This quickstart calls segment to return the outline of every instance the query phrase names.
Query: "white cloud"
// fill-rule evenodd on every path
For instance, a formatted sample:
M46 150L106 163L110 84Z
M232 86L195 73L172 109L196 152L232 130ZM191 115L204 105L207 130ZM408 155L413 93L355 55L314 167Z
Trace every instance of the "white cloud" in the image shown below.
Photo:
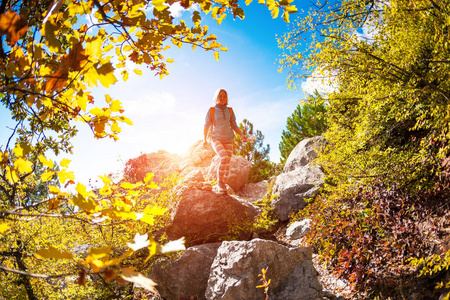
M188 11L192 12L193 11L200 11L200 9L199 5L195 3L195 4L192 5L187 9L181 6L179 2L176 2L169 7L170 15L175 18L180 18L183 12Z
M301 87L303 91L308 94L314 94L315 90L322 94L326 94L334 92L338 89L338 85L333 74L331 74L327 71L323 71L316 69L311 76L307 78L306 82L302 82Z

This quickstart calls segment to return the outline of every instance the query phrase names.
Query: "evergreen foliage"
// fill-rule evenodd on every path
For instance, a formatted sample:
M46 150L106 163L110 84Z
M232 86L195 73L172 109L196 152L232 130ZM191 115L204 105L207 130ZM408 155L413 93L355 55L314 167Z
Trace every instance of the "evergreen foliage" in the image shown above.
M304 139L320 135L322 135L326 129L325 116L324 114L326 109L325 105L323 102L322 97L317 91L312 95L308 95L306 100L300 102L306 102L306 103L298 105L295 111L287 120L286 130L283 130L281 140L279 146L281 157L281 162L285 163L289 155L296 145ZM318 104L315 104L317 100Z
M257 182L268 179L275 174L275 165L269 160L270 145L267 144L264 148L264 135L258 130L254 131L253 124L246 119L244 119L242 123L239 124L239 127L246 137L253 135L257 138L253 141L243 142L241 136L236 136L234 140L233 151L235 155L242 156L252 163L249 178L249 182Z

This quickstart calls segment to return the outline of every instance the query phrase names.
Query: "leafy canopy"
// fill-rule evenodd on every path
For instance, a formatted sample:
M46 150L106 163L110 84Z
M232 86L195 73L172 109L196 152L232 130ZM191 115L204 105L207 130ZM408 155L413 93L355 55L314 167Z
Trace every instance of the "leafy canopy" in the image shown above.
M325 189L307 208L303 216L313 218L315 225L309 240L321 257L334 268L335 273L348 279L362 296L366 292L374 292L369 297L387 297L383 290L377 296L375 287L387 289L375 279L394 271L394 267L403 267L404 259L429 255L428 245L435 237L419 235L416 228L446 213L448 194L448 161L450 154L450 106L449 77L450 69L448 34L450 25L448 0L346 0L320 3L303 18L296 21L294 29L278 40L285 53L281 61L281 69L289 69L288 82L294 87L298 79L313 76L337 88L321 100L326 106L326 121L328 128L324 135L326 143L319 156L319 161L327 175ZM431 267L437 267L430 274L436 273L447 263L435 264L433 259L421 259Z
M327 123L330 129L324 134L327 142L321 162L334 183L351 184L363 184L382 179L385 183L405 185L413 189L430 188L441 173L441 163L449 154L449 71L447 31L449 27L448 10L448 1L421 1L395 0L388 3L376 0L336 1L311 11L307 17L297 20L295 28L278 41L285 50L281 68L290 68L288 80L292 85L299 78L313 74L338 87L336 91L329 94L323 101L327 106Z
M16 124L0 148L0 268L9 283L20 282L21 286L7 287L10 296L36 298L36 291L51 291L39 279L59 278L76 275L80 284L88 284L87 275L93 273L101 274L107 282L114 280L120 283L131 281L151 290L153 284L128 265L128 259L144 244L150 256L165 249L144 237L148 228L142 230L133 242L121 240L123 247L104 238L100 241L89 238L89 228L100 228L95 234L104 236L103 227L123 225L122 231L140 227L135 224L152 224L165 211L156 203L149 203L144 209L139 200L157 187L149 176L136 183L124 182L115 185L108 176L102 176L103 187L95 192L77 181L66 160L61 161L59 170L49 155L72 152L72 138L76 135L78 126L86 125L90 127L95 138L110 138L117 140L123 124L133 125L125 115L120 101L105 94L103 106L90 92L97 86L109 87L119 80L128 80L128 66L138 66L134 73L141 74L140 66L145 66L161 77L168 75L167 64L174 61L164 56L164 51L174 46L179 47L185 44L213 52L217 60L221 51L227 51L200 21L208 14L220 24L228 14L243 19L245 14L237 1L131 0L86 0L22 1L4 0L0 6L0 103L8 111ZM275 18L281 12L286 22L296 9L291 0L283 1L258 1L266 5ZM189 20L177 20L170 15L169 8L178 4L186 9L195 7ZM80 261L70 246L85 241L92 246L87 256ZM49 260L58 259L64 262L44 264L41 259Z

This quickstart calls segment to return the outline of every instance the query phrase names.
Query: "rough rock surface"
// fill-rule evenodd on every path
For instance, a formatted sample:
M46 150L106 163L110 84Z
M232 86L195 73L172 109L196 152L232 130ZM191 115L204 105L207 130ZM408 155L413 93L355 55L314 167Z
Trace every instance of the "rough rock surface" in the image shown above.
M248 201L252 202L252 203L258 200L263 198L266 195L268 187L269 181L265 180L260 182L254 183L249 183L245 184L243 188L237 193L238 196L247 200Z
M203 140L198 140L189 148L186 154L183 158L179 166L180 170L183 170L189 167L208 167L210 164L212 159L215 155L215 153L211 146L209 145L206 147L203 146Z
M312 220L310 219L305 219L303 220L294 222L287 228L286 233L286 237L290 240L294 240L299 239L305 236L311 229L311 224Z
M214 243L195 246L186 249L178 259L167 263L159 262L154 265L147 276L159 284L156 287L161 296L165 299L191 299L191 297L201 300L206 299L205 294L211 266L221 243Z
M312 249L304 247L289 248L272 241L255 239L247 242L239 241L223 242L219 249L211 267L211 271L206 292L206 299L210 300L217 299L241 300L264 299L264 289L255 287L262 284L260 275L264 267L267 271L266 278L271 280L269 287L269 299L297 300L302 299L308 300L321 299L322 295L322 288L317 278L317 273L312 263Z
M307 165L313 161L317 156L316 147L320 146L320 143L323 143L323 138L320 136L316 136L316 137L305 139L300 142L291 152L284 166L283 173L286 173Z
M245 159L245 158L233 155L230 162L230 172L226 182L236 193L241 190L247 182L249 177L251 167L251 163ZM213 159L210 166L204 169L204 178L208 180L217 180L217 172L220 160L220 158L216 155Z
M237 235L237 239L248 239L252 233L246 231L234 232L230 232L230 228L235 224L250 224L259 213L260 209L245 201L241 201L235 197L227 195L223 195L212 192L195 189L184 188L179 191L180 200L174 209L172 216L172 223L166 231L170 239L177 239L184 236L190 244L198 244L206 242L214 242L230 234Z
M291 153L288 158L285 168L281 174L277 176L272 193L279 196L272 201L272 206L274 207L274 211L280 221L284 221L288 220L290 214L304 208L306 204L304 200L313 196L317 193L318 189L323 185L323 180L324 174L320 167L315 165L312 160L316 157L314 144L321 141L320 137L313 138L304 140L297 145Z

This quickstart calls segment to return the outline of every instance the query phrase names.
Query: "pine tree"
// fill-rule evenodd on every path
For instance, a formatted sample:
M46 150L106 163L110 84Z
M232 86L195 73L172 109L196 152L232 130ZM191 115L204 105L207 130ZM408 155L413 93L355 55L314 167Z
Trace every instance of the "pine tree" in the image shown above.
M253 135L257 138L253 141L243 142L241 136L237 136L234 140L234 154L245 158L252 163L249 178L249 182L258 182L269 178L274 175L275 169L274 164L269 160L270 145L267 144L264 148L264 135L258 130L254 131L253 124L246 119L244 121L238 125L246 137Z
M304 139L322 134L326 129L326 125L324 116L326 108L324 103L315 104L315 100L321 99L322 97L316 90L314 95L308 95L308 104L299 104L294 112L287 120L287 129L282 131L282 140L279 145L281 156L281 161L284 163L295 146Z

